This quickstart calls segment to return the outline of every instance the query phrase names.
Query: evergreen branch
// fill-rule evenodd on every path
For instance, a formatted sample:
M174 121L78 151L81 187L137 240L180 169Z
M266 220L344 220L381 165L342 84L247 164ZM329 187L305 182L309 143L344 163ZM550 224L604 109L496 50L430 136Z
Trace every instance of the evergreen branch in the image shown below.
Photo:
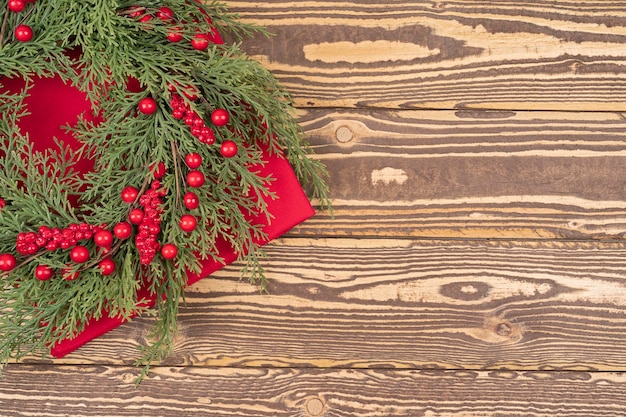
M0 91L0 255L16 256L15 268L0 273L0 364L37 352L45 355L50 347L83 331L88 320L107 316L127 319L146 312L155 299L157 320L137 365L144 365L138 380L148 375L150 363L162 360L174 343L179 305L183 301L188 272L199 272L205 259L221 262L219 246L225 241L243 262L242 274L267 292L267 278L261 262L265 254L260 244L268 239L264 227L274 220L268 202L279 197L270 190L274 177L260 174L265 154L285 156L322 206L329 206L325 167L314 156L294 118L291 98L270 72L242 52L239 44L210 44L206 50L197 50L192 43L197 34L213 33L215 28L239 41L249 36L268 35L264 28L242 23L220 2L199 3L185 0L107 0L101 1L50 0L27 5L27 11L17 16L7 9L0 10L0 84L5 77L25 79L25 87L17 93ZM25 97L39 77L54 76L81 90L94 105L97 122L85 116L67 130L82 144L76 151L57 141L42 152L35 150L32 140L17 127L26 113ZM140 259L139 234L151 227L147 222L133 228L132 236L120 237L107 247L99 247L93 238L67 238L61 250L40 246L20 253L19 239L33 238L49 243L40 230L56 229L60 237L72 225L99 226L109 231L128 219L131 210L142 205L137 201L124 203L120 193L125 186L134 186L142 196L153 189L153 166L162 161L168 172L160 181L165 193L152 223L156 244L174 244L179 250L174 262L156 253L147 265ZM182 232L178 223L182 215L188 212L182 197L189 188L183 156L198 151L204 162L200 169L206 177L205 184L195 189L200 205L192 211L199 222L195 230ZM200 144L197 134L174 114L171 101L174 93L182 97L187 109L215 131L215 145ZM18 24L30 25L35 35L29 42L19 42L11 36ZM211 125L211 111L226 108L231 119L227 127ZM68 252L79 243L86 248L91 257L82 263L74 262ZM94 171L79 177L74 164L87 158L94 160ZM228 139L240 148L235 156L224 157L218 146ZM139 102L151 97L158 107L153 114L141 114ZM104 258L112 259L117 271L105 276L100 269ZM34 278L41 265L57 272L48 280ZM170 7L176 20L158 19L159 7ZM173 44L167 37L175 25L180 29L182 41ZM138 80L139 90L127 88L128 79ZM199 97L184 97L192 89ZM150 22L135 15L152 15Z

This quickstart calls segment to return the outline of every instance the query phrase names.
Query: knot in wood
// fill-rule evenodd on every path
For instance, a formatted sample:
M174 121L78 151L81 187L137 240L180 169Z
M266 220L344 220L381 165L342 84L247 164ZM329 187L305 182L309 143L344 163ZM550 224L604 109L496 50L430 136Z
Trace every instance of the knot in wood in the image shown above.
M319 397L315 397L308 400L305 405L305 410L309 416L315 417L320 416L324 413L325 405L323 401Z
M354 138L354 133L349 127L345 126L341 126L336 130L335 134L336 140L341 143L345 143L350 141Z
M507 337L511 335L512 331L512 329L510 325L506 323L501 323L497 325L496 329L496 333L501 336Z

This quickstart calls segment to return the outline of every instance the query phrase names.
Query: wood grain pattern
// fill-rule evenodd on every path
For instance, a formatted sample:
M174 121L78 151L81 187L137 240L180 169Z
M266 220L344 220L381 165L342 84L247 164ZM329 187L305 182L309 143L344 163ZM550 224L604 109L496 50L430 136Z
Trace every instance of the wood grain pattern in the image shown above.
M625 120L620 113L590 113L482 111L350 111L317 110L300 112L300 121L319 158L329 167L329 182L335 208L335 219L331 221L327 213L322 213L297 229L299 233L344 236L400 236L454 238L622 238L626 229L626 147Z
M178 366L263 367L307 367L514 370L540 369L626 371L626 244L592 242L426 241L371 239L286 239L269 246L269 259L264 263L270 280L270 295L260 294L256 288L239 279L238 267L229 267L191 287L186 297L187 307L180 313L180 334L174 351L165 364ZM150 321L142 318L93 342L58 363L129 364L137 357L136 346L143 341Z
M322 212L268 247L269 296L239 279L239 265L228 267L188 289L174 350L137 389L132 385L139 370L132 366L153 322L145 316L117 329L58 361L31 358L8 366L0 382L0 417L33 416L320 416L522 417L555 416L606 417L626 415L626 6L623 1L564 0L524 2L509 0L330 1L228 0L228 5L246 21L264 25L277 36L245 40L242 47L274 73L293 95L302 125L320 160L328 164L335 219Z
M0 381L0 416L20 417L95 416L224 416L372 417L393 416L455 417L542 416L621 417L626 406L626 375L613 373L527 371L523 372L495 371L491 372L441 371L265 369L155 368L155 378L147 380L136 390L129 382L131 369L120 367L35 367L22 365L9 367L6 379Z
M581 1L521 2L513 0L408 1L381 2L369 0L356 2L314 1L289 2L278 0L256 2L234 0L227 3L246 20L266 26L277 36L270 40L259 38L244 42L245 49L279 77L301 107L363 107L444 109L467 108L553 110L575 111L582 110L624 111L626 107L626 14L620 1Z

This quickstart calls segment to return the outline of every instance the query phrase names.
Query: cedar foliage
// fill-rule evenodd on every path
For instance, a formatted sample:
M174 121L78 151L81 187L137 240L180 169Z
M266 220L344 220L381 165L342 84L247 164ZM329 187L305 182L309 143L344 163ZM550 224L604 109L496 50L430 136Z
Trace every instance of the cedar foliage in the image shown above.
M46 0L29 4L21 14L0 8L0 196L7 203L0 211L0 253L15 253L19 264L14 270L0 274L0 364L32 354L47 354L50 345L81 332L85 322L104 313L126 317L147 313L137 296L140 281L146 282L158 301L151 313L158 316L149 342L139 363L146 365L140 377L146 376L150 362L161 359L172 346L178 309L185 288L186 270L197 272L200 266L197 254L202 258L217 258L216 240L221 237L228 241L244 261L244 274L264 288L265 280L259 260L263 254L255 239L263 237L262 227L249 224L247 214L260 214L271 220L263 198L275 198L267 189L273 178L260 176L254 167L263 164L261 148L284 155L313 196L327 208L327 193L324 166L309 157L311 152L295 122L289 96L270 73L243 53L238 45L211 44L207 50L197 51L189 43L197 33L209 33L214 29L238 41L248 36L265 36L261 28L242 23L219 2L201 3L186 0L132 1L108 0ZM97 266L99 256L92 241L84 243L94 258L86 264L70 265L70 270L79 272L79 279L67 280L57 276L45 282L34 279L35 267L44 264L59 272L69 267L67 250L41 251L27 258L17 256L15 249L17 234L37 230L41 226L61 228L82 222L111 226L126 219L130 206L120 200L120 189L130 185L144 191L152 179L151 167L161 162L169 169L161 184L168 194L164 197L160 241L174 243L180 249L175 263L157 257L147 266L140 265L133 239L116 242L110 254L118 267L113 275L103 277ZM100 119L98 124L81 118L71 132L83 145L78 154L59 142L57 148L38 153L16 125L26 110L23 104L28 88L18 94L2 93L2 77L26 78L58 76L87 93ZM170 105L171 85L182 98L189 87L199 92L200 99L186 102L206 119L214 108L225 108L231 114L229 128L215 129L216 146L201 146L185 124L173 117ZM182 198L185 191L183 156L191 152L201 153L206 182L197 192L201 203L195 214L200 224L191 234L181 233L177 221L184 212ZM134 14L155 14L163 5L174 11L175 21L153 19L143 22ZM81 177L71 168L75 161L88 156L95 161L94 172ZM145 97L154 97L159 107L152 116L137 113L138 102ZM224 158L218 151L220 141L234 140L240 149L234 158ZM14 30L20 23L31 26L35 35L28 43L15 40ZM175 44L166 39L174 24L184 38ZM125 86L132 77L140 82L143 91L131 93ZM76 195L81 199L78 205L69 204Z

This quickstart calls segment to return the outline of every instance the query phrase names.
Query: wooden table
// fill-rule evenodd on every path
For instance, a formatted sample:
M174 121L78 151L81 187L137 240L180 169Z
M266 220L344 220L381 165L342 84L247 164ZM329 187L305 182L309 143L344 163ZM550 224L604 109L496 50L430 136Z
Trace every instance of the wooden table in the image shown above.
M0 383L0 416L621 416L626 415L626 197L626 2L565 0L525 2L510 0L304 2L232 0L227 3L246 20L265 25L277 36L246 41L243 47L274 73L293 94L306 135L328 168L336 219L323 212L268 247L269 296L239 280L239 267L229 267L189 289L175 351L136 389L132 382L139 371L132 364L152 322L142 318L114 331L61 360L9 364Z

